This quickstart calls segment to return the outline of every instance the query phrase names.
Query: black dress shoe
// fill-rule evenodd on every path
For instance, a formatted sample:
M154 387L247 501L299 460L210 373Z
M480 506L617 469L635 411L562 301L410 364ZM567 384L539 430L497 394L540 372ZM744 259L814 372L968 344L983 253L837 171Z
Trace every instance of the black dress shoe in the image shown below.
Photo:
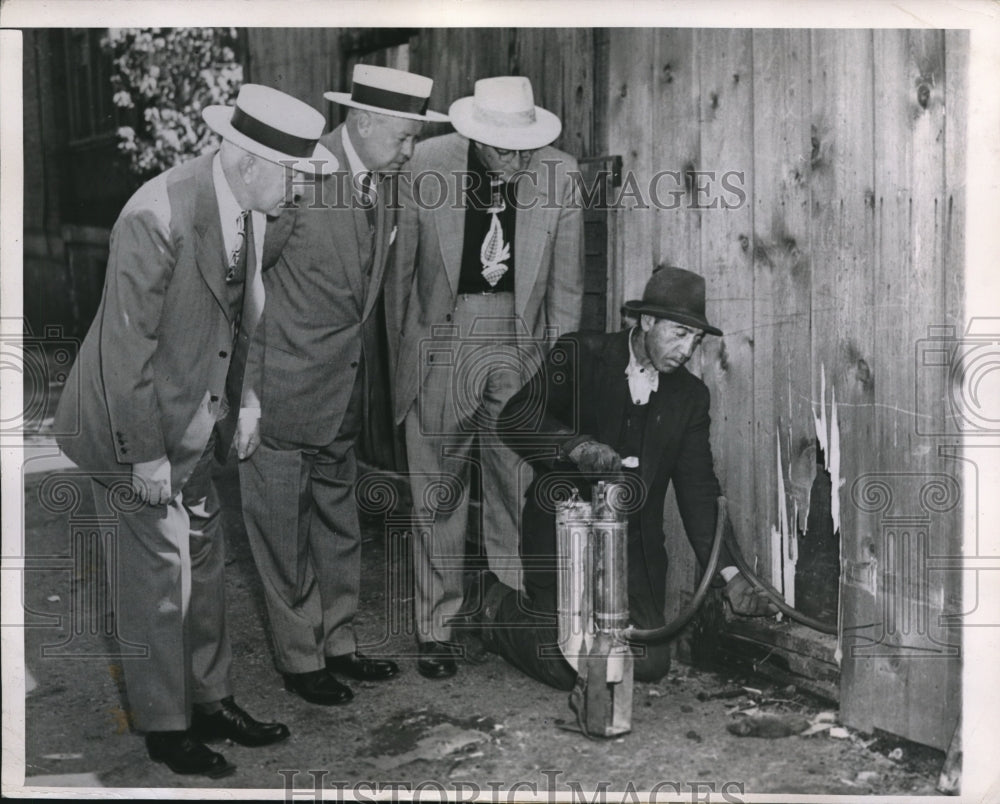
M148 754L153 761L165 763L174 773L188 775L203 775L213 778L225 777L235 772L236 767L227 762L223 756L197 741L186 731L162 731L147 733L145 738Z
M213 740L228 739L243 746L258 747L280 742L290 735L289 729L283 723L264 723L256 720L234 702L233 696L220 700L222 708L216 712L206 713L195 707L192 721L191 736L206 743Z
M457 673L457 666L456 657L459 651L449 644L431 641L418 643L418 672L427 679L440 679L452 677Z
M326 667L328 671L343 674L359 681L377 681L389 679L397 675L399 671L398 665L394 661L370 658L358 653L326 657Z
M337 680L324 669L302 673L289 673L283 674L286 689L297 694L308 702L320 705L332 705L345 704L353 699L353 693L351 689Z

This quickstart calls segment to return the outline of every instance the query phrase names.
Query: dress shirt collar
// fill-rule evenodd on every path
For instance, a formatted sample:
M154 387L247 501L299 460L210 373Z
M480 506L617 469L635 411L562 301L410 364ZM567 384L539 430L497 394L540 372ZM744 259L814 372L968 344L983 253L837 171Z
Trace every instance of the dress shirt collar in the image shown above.
M629 362L625 372L628 381L631 399L635 405L644 405L648 403L650 394L658 390L659 373L652 368L643 366L638 360L635 354L632 343L633 336L638 332L638 328L634 327L629 334L628 342L629 346Z
M342 128L342 141L345 153L347 157L351 172L358 186L360 186L360 180L359 176L370 171L364 164L353 145L349 136L347 127L345 124Z
M235 197L224 174L219 153L216 153L212 161L213 181L219 213L225 253L227 257L232 254L236 244L238 220L243 211ZM256 264L259 273L263 254L263 243L267 221L264 212L252 211L251 215L253 227Z

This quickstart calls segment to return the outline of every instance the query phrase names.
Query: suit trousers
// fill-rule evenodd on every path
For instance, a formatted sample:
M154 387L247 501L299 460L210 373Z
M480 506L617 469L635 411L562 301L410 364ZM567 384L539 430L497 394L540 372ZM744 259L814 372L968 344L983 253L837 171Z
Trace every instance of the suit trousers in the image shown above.
M459 295L451 326L421 346L420 388L417 401L404 420L410 484L416 520L432 523L429 528L418 528L414 544L414 572L417 637L419 641L449 641L451 624L461 605L470 480L475 474L480 478L483 546L491 569L508 585L520 589L522 572L518 552L518 521L522 492L531 481L531 469L497 437L496 422L506 402L522 386L522 379L540 359L540 350L516 336L524 331L514 315L512 293ZM480 449L477 463L471 450L478 435Z
M359 368L348 408L335 439L322 447L304 445L265 436L251 457L239 463L244 517L253 556L262 581L277 669L284 673L303 673L323 668L326 657L354 653L357 645L352 625L359 601L361 561L361 533L354 490L357 474L355 443L360 427L363 379Z
M219 501L212 478L215 431L186 485L164 506L124 506L111 499L108 488L95 480L91 482L98 517L117 520L118 566L107 567L113 595L117 632L124 641L148 647L148 656L122 658L132 723L141 731L185 730L190 724L192 704L218 701L232 694L229 674L232 657L225 616L224 543Z

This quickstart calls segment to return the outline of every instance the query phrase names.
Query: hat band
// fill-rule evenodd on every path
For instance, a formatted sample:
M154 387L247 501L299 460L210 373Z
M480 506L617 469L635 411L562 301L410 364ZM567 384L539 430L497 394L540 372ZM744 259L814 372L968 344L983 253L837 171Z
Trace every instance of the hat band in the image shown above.
M429 97L418 97L411 95L355 82L352 85L351 99L355 102L392 111L411 114L425 115L429 104Z
M535 107L515 112L508 112L486 108L474 103L474 115L477 120L488 125L507 127L525 127L536 123Z
M313 155L318 140L299 137L273 127L266 123L248 114L237 105L234 110L231 120L231 124L234 129L262 145L290 156L299 158Z

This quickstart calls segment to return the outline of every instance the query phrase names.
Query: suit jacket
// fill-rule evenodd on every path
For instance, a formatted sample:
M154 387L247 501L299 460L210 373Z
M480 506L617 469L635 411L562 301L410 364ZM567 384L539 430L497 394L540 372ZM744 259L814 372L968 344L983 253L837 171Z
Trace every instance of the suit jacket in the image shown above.
M457 173L467 171L469 140L455 133L420 142L399 187L400 211L395 273L386 294L391 363L395 363L395 418L400 423L417 397L420 373L420 345L436 325L448 325L456 303L464 234L465 197ZM579 169L573 156L546 146L536 151L526 170L537 173L537 183L524 176L518 181L514 252L515 272L514 308L526 325L525 337L549 346L558 337L579 327L583 292L583 236L582 211L569 172ZM437 203L442 188L440 180L417 178L432 171L443 176L447 196ZM415 203L413 190L415 182L424 205Z
M264 263L277 262L263 275L267 302L247 367L262 362L262 370L252 372L260 381L261 431L265 436L318 447L330 443L337 434L355 384L363 350L362 328L371 318L382 284L395 216L388 202L392 194L393 176L382 177L378 191L370 275L366 275L368 246L364 241L368 226L364 210L352 208L353 193L348 159L343 149L341 126L320 139L334 153L344 169L326 178L316 199L306 197L296 210L290 210L268 225L264 248Z
M234 340L224 282L227 263L209 153L171 169L143 185L128 202L112 229L109 260L102 301L69 377L56 414L57 439L67 456L88 472L131 472L131 464L166 457L170 460L172 490L182 489L204 449L221 408Z
M658 390L649 399L637 472L646 496L640 511L630 524L630 562L645 566L629 568L630 594L649 600L662 617L667 563L663 525L664 498L671 480L686 533L703 567L707 562L713 541L720 488L714 471L709 439L709 393L705 384L682 367L668 374L660 374ZM582 489L589 498L589 481L565 457L575 444L591 438L619 449L622 425L630 400L625 370L629 362L628 331L609 334L579 331L559 340L548 355L545 366L506 405L501 421L505 441L546 473L557 472L586 487ZM540 507L534 491L547 479L542 473L527 492L521 537L521 553L530 556L552 556L556 554L554 514ZM555 572L533 572L526 563L525 585L544 588L555 584ZM637 581L646 588L635 589Z

